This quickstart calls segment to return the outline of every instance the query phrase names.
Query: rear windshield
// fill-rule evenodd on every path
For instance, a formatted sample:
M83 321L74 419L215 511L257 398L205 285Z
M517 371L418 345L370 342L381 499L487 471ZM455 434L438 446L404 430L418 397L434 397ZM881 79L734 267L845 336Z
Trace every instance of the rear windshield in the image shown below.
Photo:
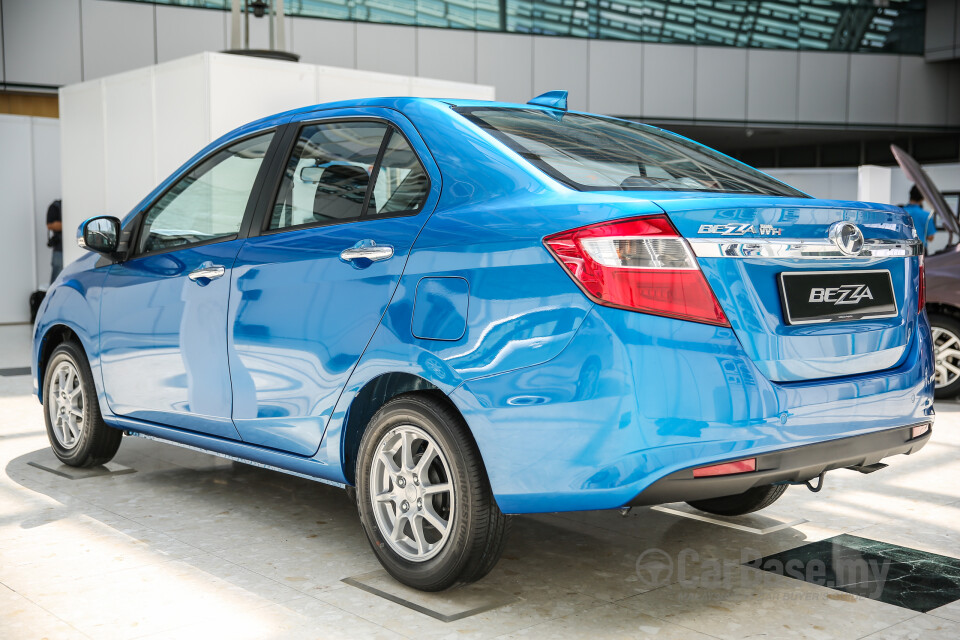
M552 177L579 190L658 190L739 193L800 197L804 194L760 172L710 149L681 137L647 125L590 115L508 107L462 107L455 110L488 132Z

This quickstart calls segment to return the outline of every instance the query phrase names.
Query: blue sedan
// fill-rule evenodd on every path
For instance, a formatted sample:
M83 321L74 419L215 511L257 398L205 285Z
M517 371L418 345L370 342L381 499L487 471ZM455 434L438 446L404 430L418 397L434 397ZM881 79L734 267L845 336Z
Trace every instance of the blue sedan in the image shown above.
M103 215L82 223L77 241L91 252L67 267L48 293L35 324L32 367L52 449L66 465L103 464L114 456L124 435L154 439L344 487L355 495L362 526L380 563L401 582L428 591L477 580L493 568L505 544L510 514L618 508L682 501L710 513L736 515L764 508L795 483L819 489L825 472L843 467L871 473L889 456L918 451L932 435L934 374L929 324L924 310L922 246L909 217L899 208L869 203L818 200L704 146L651 126L566 110L565 93L552 91L526 105L410 98L365 99L309 107L253 122L213 142L149 194L123 220Z

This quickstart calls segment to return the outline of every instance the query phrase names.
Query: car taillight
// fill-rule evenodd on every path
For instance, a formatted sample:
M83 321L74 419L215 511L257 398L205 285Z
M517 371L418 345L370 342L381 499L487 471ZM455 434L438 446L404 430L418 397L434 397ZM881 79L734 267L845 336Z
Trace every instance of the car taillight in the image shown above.
M597 224L558 233L544 238L544 243L559 262L590 298L599 304L652 314L729 327L727 319L687 243L677 232L666 216L656 215Z
M918 306L918 313L922 313L925 306L925 299L926 295L925 290L925 275L924 258L921 254L919 257L919 283Z
M734 462L724 463L697 468L693 470L693 478L724 476L756 471L756 458L752 458Z

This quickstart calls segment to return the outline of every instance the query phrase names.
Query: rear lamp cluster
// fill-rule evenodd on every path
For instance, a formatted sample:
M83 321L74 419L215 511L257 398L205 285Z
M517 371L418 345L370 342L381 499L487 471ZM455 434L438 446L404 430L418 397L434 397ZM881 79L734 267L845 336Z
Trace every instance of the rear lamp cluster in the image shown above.
M551 235L544 239L545 245L584 292L598 304L663 316L728 327L728 321L686 241L678 233L665 215L654 215L591 225Z

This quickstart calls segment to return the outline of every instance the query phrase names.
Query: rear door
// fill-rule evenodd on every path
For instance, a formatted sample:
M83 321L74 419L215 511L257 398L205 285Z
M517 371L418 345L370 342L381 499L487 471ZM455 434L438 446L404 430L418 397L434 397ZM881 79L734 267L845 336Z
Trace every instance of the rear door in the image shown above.
M440 174L412 125L394 111L383 109L325 111L325 118L298 124L299 130L277 185L262 202L262 220L240 250L233 270L228 325L229 357L234 399L233 421L244 441L310 456L318 449L328 419L344 385L376 328L399 282L411 245L435 205L440 191Z
M893 368L906 357L918 320L921 248L909 218L898 208L851 202L846 203L784 198L714 196L710 198L662 198L657 201L688 241L745 351L768 379L784 383L863 374Z

